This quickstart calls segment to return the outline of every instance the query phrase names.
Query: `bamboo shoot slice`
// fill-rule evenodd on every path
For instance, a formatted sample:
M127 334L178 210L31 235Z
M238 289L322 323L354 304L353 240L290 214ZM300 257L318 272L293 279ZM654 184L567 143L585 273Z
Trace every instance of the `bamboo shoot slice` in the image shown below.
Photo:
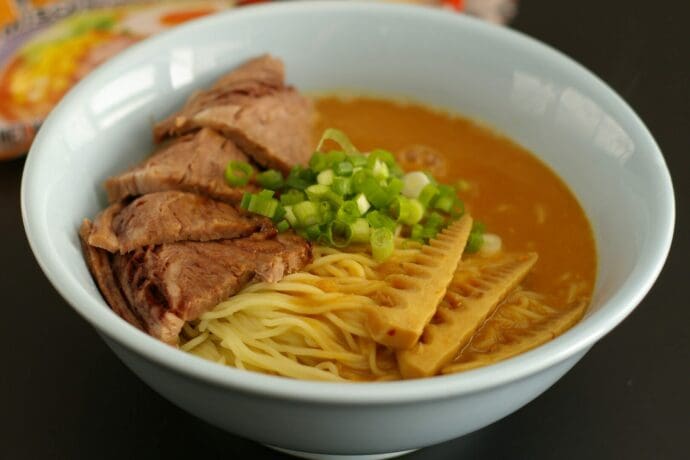
M457 267L465 247L472 225L472 217L466 215L445 229L427 245L422 246L411 262L401 262L398 272L386 276L384 286L372 296L377 305L369 310L368 319L368 327L373 339L377 342L395 349L409 349L418 341L426 325L433 316L440 301L443 297Z
M397 358L403 378L416 378L434 375L457 355L458 351L468 343L474 334L498 305L524 278L536 262L538 256L534 253L526 254L506 254L486 260L481 258L461 262L444 298L440 304L432 322L426 327L420 340L412 349L397 352Z

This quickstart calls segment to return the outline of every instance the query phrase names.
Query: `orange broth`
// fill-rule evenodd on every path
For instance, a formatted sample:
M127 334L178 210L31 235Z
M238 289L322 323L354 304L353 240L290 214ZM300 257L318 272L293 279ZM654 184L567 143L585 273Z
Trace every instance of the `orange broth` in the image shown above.
M507 138L467 119L415 104L365 97L342 98L333 96L315 97L315 105L319 116L316 131L319 135L327 127L342 129L362 152L380 147L395 152L412 145L425 145L439 152L446 160L445 174L436 174L438 182L453 183L460 179L469 181L470 189L459 194L472 216L486 225L487 232L500 235L505 251L533 251L538 253L539 260L523 283L523 288L543 294L546 302L558 309L574 308L574 302L567 302L569 287L576 283L581 287L581 296L590 299L593 290L596 272L596 251L591 227L578 201L562 180L548 167L528 151Z

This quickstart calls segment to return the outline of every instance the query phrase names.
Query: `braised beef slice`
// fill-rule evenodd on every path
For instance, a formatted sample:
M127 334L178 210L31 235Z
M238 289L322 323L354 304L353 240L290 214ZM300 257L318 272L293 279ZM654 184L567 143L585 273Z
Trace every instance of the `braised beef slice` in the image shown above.
M221 132L232 140L258 163L264 167L278 169L286 173L296 164L306 165L313 150L311 131L314 112L311 102L294 89L284 84L284 68L281 60L265 55L249 61L218 80L210 89L198 92L192 96L181 110L156 125L154 129L154 137L158 140L192 131L201 127L209 127Z
M130 308L128 303L121 292L119 282L115 279L110 262L110 254L103 250L92 246L88 244L87 240L92 230L92 223L85 218L80 229L80 241L87 265L102 295L113 311L128 322L139 329L144 330L143 321Z
M273 282L292 272L299 270L311 260L311 248L309 243L297 235L280 234L276 238L264 239L255 236L239 239L208 242L178 242L143 248L124 254L115 253L112 257L112 267L125 298L132 309L143 321L145 330L150 334L166 342L175 344L184 321L194 320L221 301L235 294L247 283L254 279Z
M229 203L239 203L245 191L256 192L257 188L250 184L243 187L230 187L224 179L224 172L230 160L249 161L248 157L238 149L234 143L210 129L202 129L187 136L176 138L165 144L156 152L142 163L119 175L107 179L104 184L110 202L116 202L125 198L160 191L176 190L199 193Z
M140 247L180 241L206 241L244 237L257 232L267 237L272 236L277 232L270 219L241 211L230 205L197 194L175 191L148 193L126 204L120 202L111 205L97 216L87 240L89 244L112 252L128 252Z

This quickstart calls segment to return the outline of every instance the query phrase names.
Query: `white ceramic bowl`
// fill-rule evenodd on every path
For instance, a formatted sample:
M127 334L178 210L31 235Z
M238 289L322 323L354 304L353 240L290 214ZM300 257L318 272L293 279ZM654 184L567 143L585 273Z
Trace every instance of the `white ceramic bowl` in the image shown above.
M518 33L446 12L406 6L322 2L273 5L233 11L189 24L140 44L98 69L71 91L49 117L33 145L26 164L22 189L24 225L33 251L46 275L73 308L91 323L126 364L148 384L173 403L223 429L268 444L294 450L336 454L373 454L418 448L463 435L507 415L542 393L584 356L589 348L631 312L651 287L669 251L674 223L674 203L671 181L662 156L652 136L626 103L594 75L558 52ZM347 88L382 95L404 96L479 119L533 151L560 174L576 194L593 224L598 250L598 278L591 309L582 322L552 342L505 362L461 374L411 381L369 384L339 384L296 381L223 367L170 348L127 325L106 306L93 282L82 257L76 232L82 218L94 215L105 203L102 180L143 158L151 149L151 122L167 115L192 92L251 56L268 51L286 60L289 81L304 90Z

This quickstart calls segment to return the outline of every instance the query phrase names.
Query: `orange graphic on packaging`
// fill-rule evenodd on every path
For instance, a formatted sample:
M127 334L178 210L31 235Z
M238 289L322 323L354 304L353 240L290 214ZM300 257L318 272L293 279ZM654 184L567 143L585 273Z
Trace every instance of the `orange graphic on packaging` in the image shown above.
M190 20L194 19L213 13L217 11L216 9L208 8L200 8L192 10L184 11L176 11L168 13L162 16L160 20L164 24L168 26L172 26L180 24Z
M19 17L19 10L15 1L13 0L0 0L0 28L6 25L16 21Z
M51 4L58 3L59 0L31 0L30 2L33 7L36 8L40 8Z

